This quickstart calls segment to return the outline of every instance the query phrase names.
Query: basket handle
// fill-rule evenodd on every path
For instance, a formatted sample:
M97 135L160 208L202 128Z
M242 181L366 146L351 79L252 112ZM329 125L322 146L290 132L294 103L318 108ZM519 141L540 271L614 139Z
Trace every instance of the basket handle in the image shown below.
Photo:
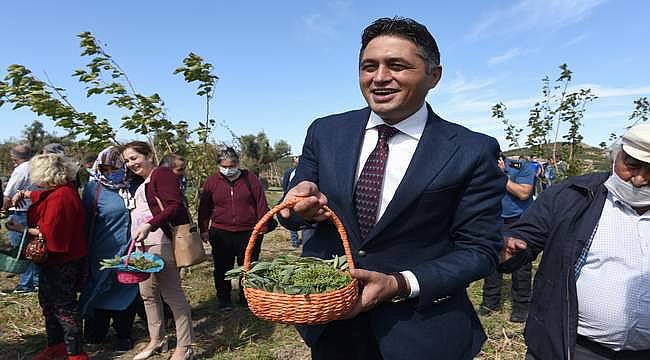
M288 208L292 208L300 201L304 199L304 197L292 197L275 206L271 209L258 221L253 230L249 239L245 252L244 258L243 271L246 272L249 270L251 261L252 254L258 235L262 232L263 228L272 217L283 209ZM324 204L323 209L331 214L330 219L336 227L341 239L348 265L351 270L355 268L347 233L339 217L328 207Z
M128 266L130 256L134 248L135 244L135 238L132 238L130 242L129 248L126 255L124 263L126 269Z

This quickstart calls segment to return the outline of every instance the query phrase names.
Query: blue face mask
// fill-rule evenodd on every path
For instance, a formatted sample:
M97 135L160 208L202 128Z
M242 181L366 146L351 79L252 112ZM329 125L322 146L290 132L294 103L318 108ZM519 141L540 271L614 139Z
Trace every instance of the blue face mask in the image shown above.
M105 178L112 183L117 184L119 184L123 182L125 178L126 174L124 170L120 169L121 170L112 171L105 175Z

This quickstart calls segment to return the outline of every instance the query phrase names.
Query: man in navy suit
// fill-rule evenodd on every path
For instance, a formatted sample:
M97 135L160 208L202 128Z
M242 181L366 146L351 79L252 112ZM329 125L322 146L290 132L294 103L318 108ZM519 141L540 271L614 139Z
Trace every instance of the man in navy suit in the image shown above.
M287 226L298 226L300 221L319 223L316 233L303 247L303 255L325 258L344 253L337 233L321 206L327 204L341 219L348 233L357 269L351 274L362 282L361 298L345 319L324 325L299 327L299 331L311 349L313 359L470 359L479 352L486 337L466 292L469 283L484 277L494 270L502 243L499 231L500 202L505 192L505 176L496 165L500 147L494 139L441 119L424 100L428 91L436 86L441 76L440 56L435 40L424 26L408 18L381 18L364 30L359 58L359 82L362 94L370 107L317 119L308 129L300 162L286 198L305 196L291 211L284 209L280 220ZM378 178L379 186L370 186ZM368 208L372 221L368 224Z

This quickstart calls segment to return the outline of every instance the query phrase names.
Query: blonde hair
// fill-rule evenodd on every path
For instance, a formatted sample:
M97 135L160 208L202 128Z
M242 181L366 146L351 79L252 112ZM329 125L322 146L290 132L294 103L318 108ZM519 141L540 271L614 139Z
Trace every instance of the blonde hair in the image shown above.
M35 156L31 160L31 179L32 183L54 187L66 184L75 180L78 169L78 166L70 159L64 155L58 154L44 154Z

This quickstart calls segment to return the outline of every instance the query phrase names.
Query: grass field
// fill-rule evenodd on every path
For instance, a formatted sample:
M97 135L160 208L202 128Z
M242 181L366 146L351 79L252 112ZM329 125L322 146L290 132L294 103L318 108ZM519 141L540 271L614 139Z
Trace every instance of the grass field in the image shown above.
M265 322L257 319L246 308L236 307L228 312L217 311L212 275L212 261L206 262L183 271L183 287L193 308L192 313L197 340L195 349L199 359L309 359L309 351L293 327ZM36 295L19 295L5 294L0 297L0 360L28 359L45 345L46 340L42 318ZM481 319L489 338L477 359L524 359L525 350L522 334L523 325L510 323L508 319L510 306L509 293L510 280L504 282L505 303L503 311ZM137 351L145 346L148 340L145 324L136 318L134 330L137 339L136 350L121 355L113 354L110 340L100 349L89 353L93 359L131 359ZM262 257L269 258L286 253L298 253L290 244L288 231L281 228L264 237ZM15 286L19 277L7 277L7 273L0 273L0 288L6 292ZM480 301L482 282L478 281L468 288L468 293L477 308ZM150 358L155 360L166 359L172 354L168 353ZM271 205L280 196L274 192L269 194Z

